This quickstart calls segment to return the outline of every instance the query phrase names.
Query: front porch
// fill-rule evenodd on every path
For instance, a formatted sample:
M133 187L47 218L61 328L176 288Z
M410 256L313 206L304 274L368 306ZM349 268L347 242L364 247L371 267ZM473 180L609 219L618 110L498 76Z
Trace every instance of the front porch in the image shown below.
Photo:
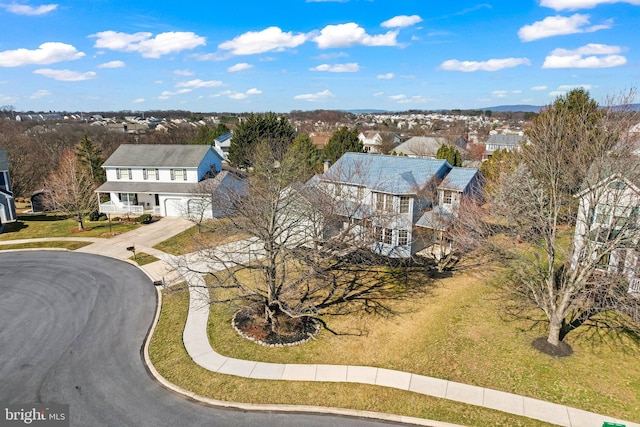
M160 206L155 206L151 207L143 205L138 205L121 203L119 204L110 201L105 203L101 203L99 206L99 213L122 215L136 215L138 216L147 213L156 216L161 216L161 210Z

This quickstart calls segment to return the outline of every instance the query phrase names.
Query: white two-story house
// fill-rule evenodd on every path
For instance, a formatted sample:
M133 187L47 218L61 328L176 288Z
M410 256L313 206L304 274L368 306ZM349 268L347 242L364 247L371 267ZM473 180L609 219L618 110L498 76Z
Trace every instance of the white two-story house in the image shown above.
M623 275L629 283L629 292L640 293L640 186L620 174L614 174L590 188L584 190L576 196L580 199L575 231L572 267L580 263L595 261L597 271L604 274Z
M14 197L9 172L9 163L7 154L5 150L0 150L0 224L17 220Z
M428 222L424 216L440 207L450 215L464 195L470 195L474 187L480 184L481 176L477 169L452 167L446 160L357 153L347 153L321 175L316 177L312 181L321 183L334 198L343 202L344 216L344 227L348 227L348 223L362 221L364 227L372 229L374 238L372 250L377 253L396 258L408 258L432 243L419 237L418 227L436 227L435 221Z
M137 215L148 213L159 216L184 216L192 209L201 209L203 198L211 198L211 192L216 190L207 186L208 194L198 194L198 188L204 188L203 181L215 178L217 186L225 186L238 177L222 170L222 157L215 148L208 145L190 145L122 144L102 165L106 172L106 182L95 191L100 195L108 195L109 201L100 205L100 212L117 215ZM216 216L212 205L211 212L205 213L207 217Z

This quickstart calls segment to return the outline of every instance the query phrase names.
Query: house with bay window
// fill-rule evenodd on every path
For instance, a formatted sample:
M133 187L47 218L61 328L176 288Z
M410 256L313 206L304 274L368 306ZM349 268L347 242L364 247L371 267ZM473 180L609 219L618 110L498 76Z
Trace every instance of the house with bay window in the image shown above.
M213 193L218 192L225 186L240 186L242 178L238 175L222 168L222 157L215 148L207 145L122 144L118 147L102 166L106 173L106 182L97 189L98 197L109 200L100 204L100 212L119 216L149 214L160 216L184 216L195 210L201 210L204 205L208 206L204 216L209 217L216 216L216 203L209 203Z
M441 217L454 215L463 197L475 197L482 182L481 175L477 169L452 167L446 160L358 153L347 153L312 181L316 185L323 185L328 193L341 202L343 229L354 225L373 235L372 251L393 258L408 258L434 243L430 239L425 239L420 229L439 229Z

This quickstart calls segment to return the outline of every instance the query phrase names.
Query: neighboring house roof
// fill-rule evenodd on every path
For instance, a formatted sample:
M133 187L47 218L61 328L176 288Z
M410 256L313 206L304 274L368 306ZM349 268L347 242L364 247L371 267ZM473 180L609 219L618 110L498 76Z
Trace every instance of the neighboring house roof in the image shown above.
M353 153L346 153L319 178L326 181L348 183L356 185L361 185L376 191L397 194L414 194L434 178L442 178L453 167L445 160L437 159L412 158L375 154Z
M232 132L229 132L215 138L215 140L221 148L229 148L231 143L232 135L233 137Z
M219 157L221 156L208 145L177 145L155 144L121 144L114 152L104 163L102 167L198 167L207 153L210 151L214 152Z
M395 152L411 156L435 157L438 149L443 145L450 145L445 137L412 137L394 149Z
M444 231L445 231L450 220L451 212L440 208L441 207L437 206L432 209L426 212L420 217L416 223L416 226Z
M5 150L0 150L0 171L8 171L9 169L9 165L8 158L7 154Z
M464 192L472 183L479 173L478 169L473 168L453 167L438 187L442 189Z
M524 139L524 136L515 134L494 134L489 137L485 145L495 145L507 147L515 147L520 145Z

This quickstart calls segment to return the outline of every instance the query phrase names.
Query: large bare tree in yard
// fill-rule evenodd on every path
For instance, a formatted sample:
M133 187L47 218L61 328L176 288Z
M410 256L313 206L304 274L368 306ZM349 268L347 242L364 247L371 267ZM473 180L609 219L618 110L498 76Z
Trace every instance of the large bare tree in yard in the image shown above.
M61 212L74 218L78 223L78 230L84 230L83 219L90 211L97 209L98 205L97 199L94 191L96 187L91 175L88 170L79 160L73 149L68 149L63 153L58 166L49 176L47 180L47 192L45 192L45 203L48 208L52 210Z
M191 270L206 274L212 302L234 303L240 309L235 320L245 322L244 330L263 332L265 336L294 337L317 322L327 327L327 317L354 313L393 314L391 301L410 297L428 284L426 280L414 287L408 277L409 270L393 268L386 257L381 257L372 252L377 227L363 204L355 201L351 203L336 202L335 188L328 189L325 185L302 185L313 173L299 150L285 147L286 153L274 153L274 144L259 144L251 161L253 168L247 193L242 195L231 194L236 210L224 225L249 238L229 245L205 248L197 263L191 262Z
M568 347L562 342L568 333L583 325L605 326L610 330L640 332L639 299L629 292L629 284L624 276L609 268L608 263L611 257L630 248L636 248L640 237L638 226L638 195L622 203L623 193L628 199L629 191L640 182L640 162L634 152L627 131L637 118L631 109L624 108L630 101L630 95L611 101L609 108L600 108L584 89L576 89L561 97L540 113L527 133L528 141L517 156L518 164L513 172L503 173L490 197L491 220L476 228L477 234L490 229L495 233L486 233L484 243L500 261L508 266L510 274L504 283L522 309L533 307L543 312L548 323L547 350L560 352ZM496 234L495 229L505 232Z

